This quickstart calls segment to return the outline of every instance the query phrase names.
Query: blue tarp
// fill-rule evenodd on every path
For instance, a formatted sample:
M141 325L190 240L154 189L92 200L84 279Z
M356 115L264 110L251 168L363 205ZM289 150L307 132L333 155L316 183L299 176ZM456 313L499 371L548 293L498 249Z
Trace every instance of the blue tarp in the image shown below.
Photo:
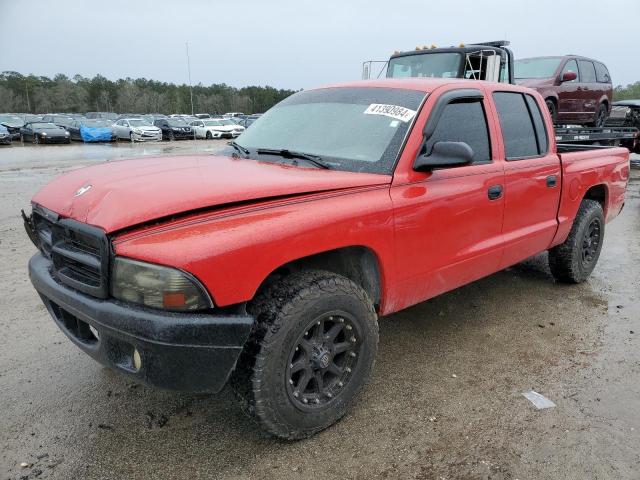
M89 127L81 124L80 131L80 136L84 142L90 142L111 141L112 132L110 128L106 127Z

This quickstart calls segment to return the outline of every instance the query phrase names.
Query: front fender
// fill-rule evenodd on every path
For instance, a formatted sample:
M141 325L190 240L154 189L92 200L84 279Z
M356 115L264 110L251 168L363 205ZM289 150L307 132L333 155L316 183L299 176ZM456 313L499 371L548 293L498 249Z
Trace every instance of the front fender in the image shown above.
M367 187L354 191L315 195L219 212L149 230L138 235L129 234L113 241L116 254L141 260L180 268L196 276L208 290L217 306L225 306L251 300L266 277L279 267L303 257L348 246L363 246L372 250L379 260L380 273L384 284L392 283L393 270L387 267L393 263L393 213L387 185L379 187ZM386 296L382 291L382 303Z

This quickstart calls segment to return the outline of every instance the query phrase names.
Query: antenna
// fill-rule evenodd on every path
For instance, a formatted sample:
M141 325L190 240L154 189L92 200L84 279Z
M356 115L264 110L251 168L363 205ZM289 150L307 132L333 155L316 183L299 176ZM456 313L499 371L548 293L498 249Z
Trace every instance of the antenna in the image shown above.
M189 47L188 42L185 42L186 46L187 65L188 67L188 76L190 89L190 93L191 109L192 116L194 115L193 94L191 78L190 66L189 51Z

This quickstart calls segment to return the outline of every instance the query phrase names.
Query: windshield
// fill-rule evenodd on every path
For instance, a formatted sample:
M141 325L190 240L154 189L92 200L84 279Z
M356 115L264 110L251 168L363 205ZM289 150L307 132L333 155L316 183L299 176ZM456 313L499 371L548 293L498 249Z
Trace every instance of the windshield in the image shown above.
M89 120L83 120L80 124L90 127L110 127L113 123L107 120L95 119L91 119Z
M136 127L143 126L151 126L151 124L146 121L142 119L130 119L128 121L131 127L132 126Z
M19 117L10 115L0 115L0 122L5 123L12 125L23 125L24 121Z
M397 156L410 125L426 94L418 91L386 88L331 88L299 92L282 101L259 118L237 139L237 144L249 150L249 157L267 161L295 162L305 166L304 160L299 161L272 155L260 155L256 149L286 150L318 156L331 168L340 170L389 174L393 170Z
M514 61L514 77L517 79L527 79L548 78L553 77L562 60L561 58L553 57L546 58L540 58L522 59Z
M221 126L221 125L220 121L216 120L208 120L203 122L205 126Z
M184 127L188 126L185 120L178 118L171 118L167 120L170 127Z
M462 59L461 53L424 53L424 54L404 56L390 59L387 71L387 77L391 78L414 77L443 78L459 78Z
M40 123L34 123L30 124L31 126L34 130L57 129L61 129L63 128L51 123L42 122Z

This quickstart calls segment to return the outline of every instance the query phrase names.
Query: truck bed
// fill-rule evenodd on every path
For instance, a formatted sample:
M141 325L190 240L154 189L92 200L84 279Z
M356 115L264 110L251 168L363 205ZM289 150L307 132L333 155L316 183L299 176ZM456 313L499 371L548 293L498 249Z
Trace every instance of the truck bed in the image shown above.
M558 145L558 154L560 158L562 167L562 190L558 214L558 230L553 242L554 245L561 243L566 239L568 235L580 204L585 194L585 185L595 186L597 194L601 195L604 208L605 220L609 221L616 217L624 205L624 196L630 172L629 157L629 152L626 148L577 145Z

